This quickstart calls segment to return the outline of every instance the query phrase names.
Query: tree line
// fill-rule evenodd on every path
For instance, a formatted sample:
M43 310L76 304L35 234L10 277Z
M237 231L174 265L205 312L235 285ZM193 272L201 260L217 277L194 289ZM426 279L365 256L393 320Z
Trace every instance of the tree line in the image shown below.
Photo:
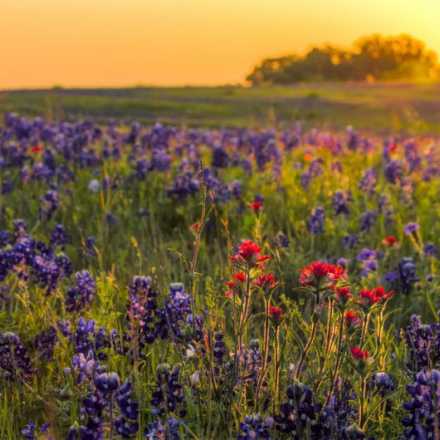
M409 80L440 80L440 71L437 55L434 51L426 47L425 43L409 35L385 36L375 34L360 39L348 50L329 45L314 47L303 55L293 54L281 57L264 59L246 78L252 85L273 84L290 84L298 82L331 81L366 81Z

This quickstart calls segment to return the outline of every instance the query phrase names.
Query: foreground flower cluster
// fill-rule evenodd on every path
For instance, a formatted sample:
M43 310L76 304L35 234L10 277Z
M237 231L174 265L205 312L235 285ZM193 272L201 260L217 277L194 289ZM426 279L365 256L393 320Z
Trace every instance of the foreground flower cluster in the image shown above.
M97 124L91 121L55 123L8 114L0 131L0 438L91 440L126 438L157 440L198 439L437 439L440 431L440 335L438 291L440 156L436 138L365 138L350 129L346 133L304 132L297 126L286 130L190 130L160 126Z

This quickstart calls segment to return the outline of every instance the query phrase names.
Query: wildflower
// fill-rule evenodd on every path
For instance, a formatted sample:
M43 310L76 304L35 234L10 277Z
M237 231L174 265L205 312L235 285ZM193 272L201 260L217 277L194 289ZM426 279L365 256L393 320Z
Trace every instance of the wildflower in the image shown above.
M30 151L32 152L30 153L37 154L43 151L43 147L39 144L35 144L35 145L31 147Z
M351 310L347 310L344 315L344 319L347 326L352 327L357 327L361 324L361 319L357 311Z
M378 391L382 398L383 397L395 390L395 385L390 375L385 372L376 372L372 377L369 384L370 387Z
M231 258L233 262L240 263L245 263L252 266L256 264L261 264L271 258L265 255L260 254L261 248L257 244L250 240L243 240L240 244L237 251Z
M76 285L68 290L65 302L67 311L71 312L76 311L80 311L92 302L96 294L96 284L94 280L91 276L88 271L83 270L75 274Z
M360 220L360 230L364 232L368 232L374 225L377 219L378 215L376 211L366 211L361 215Z
M404 228L404 233L407 235L412 235L416 233L419 229L420 228L419 224L415 223L408 223Z
M344 248L346 248L350 249L354 248L358 241L358 237L354 234L350 234L352 235L347 235L342 238L342 244Z
M374 169L368 169L364 174L361 179L359 183L359 187L363 192L371 194L374 193L376 187L377 181L377 175Z
M355 360L362 361L364 361L368 359L369 355L368 351L364 350L357 346L355 346L350 349L352 356Z
M398 242L397 238L395 236L391 235L389 235L384 238L382 242L385 246L390 247L391 247L395 246Z
M324 208L320 207L316 207L318 208L314 209L311 215L308 220L307 225L309 232L315 235L320 234L324 232L324 228L325 214Z
M404 427L403 439L434 439L439 431L438 418L438 392L440 384L440 371L436 369L431 370L423 370L417 373L414 382L407 386L407 391L410 396L410 400L404 403L403 407L409 414L403 418L402 423Z
M346 277L345 271L342 267L324 262L320 261L315 261L306 266L301 270L299 280L301 285L313 285L318 284L324 280L330 281L333 285L339 280Z
M351 299L352 295L350 287L346 286L341 286L343 287L335 287L334 292L335 290L336 297L340 302L345 303Z
M431 257L435 257L439 255L439 251L437 247L432 243L426 243L424 247L424 252L425 256Z
M350 212L348 205L351 199L351 194L349 193L345 193L342 191L338 191L334 193L332 200L333 206L335 213L336 217L337 216L341 214L348 215Z
M270 431L275 421L270 417L263 419L260 415L256 414L257 415L246 416L240 424L240 431L237 438L239 440L270 440Z
M246 281L246 274L243 272L238 272L234 274L233 275L233 279L237 281L242 283Z
M400 261L396 270L391 272L386 275L386 280L391 284L398 290L405 294L409 294L412 290L415 284L419 279L416 272L416 266L412 258L408 257L403 257Z
M227 352L226 347L224 341L224 337L223 333L217 331L214 335L214 342L213 353L215 360L218 365L220 365L223 363L223 359Z
M256 197L253 202L250 203L249 206L257 215L263 207L263 201L261 197Z
M238 253L239 257L243 258L245 260L249 260L258 256L261 250L261 248L255 243L250 240L243 240L239 246Z
M269 316L275 323L279 323L281 320L283 313L282 309L280 307L274 306L270 306L268 312Z
M288 248L289 246L289 239L287 235L280 231L279 231L276 236L275 239L275 245L280 248Z
M115 373L104 373L97 375L94 381L96 388L104 394L111 394L116 391L119 386L119 376Z
M272 273L267 273L269 274L263 274L257 277L258 278L254 281L255 285L263 289L267 290L272 289L277 285L277 281L275 277Z
M380 303L385 301L393 296L393 291L385 291L384 287L380 286L369 290L367 289L362 289L360 292L360 297L365 305L371 306L375 304Z

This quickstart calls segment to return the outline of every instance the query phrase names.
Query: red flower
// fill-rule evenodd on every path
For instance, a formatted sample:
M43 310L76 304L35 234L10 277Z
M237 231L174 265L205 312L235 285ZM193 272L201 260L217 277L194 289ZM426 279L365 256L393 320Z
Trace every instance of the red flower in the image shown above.
M383 302L393 296L394 292L390 291L385 291L384 287L379 286L370 290L366 289L362 289L360 292L360 297L365 301L363 302L370 306L378 303Z
M267 255L259 255L257 258L257 263L262 264L271 259L271 257Z
M225 285L231 289L235 287L236 286L236 282L232 280L225 282Z
M255 213L259 213L263 206L263 202L259 200L255 200L249 204L249 206Z
M268 311L269 317L278 323L279 323L282 317L283 312L281 308L276 306L270 306Z
M304 267L301 271L299 280L302 285L312 285L323 280L325 278L335 283L340 279L345 277L345 270L340 266L335 265L320 261L316 261Z
M224 295L225 295L225 298L230 299L232 299L234 296L234 292L231 290L227 290L229 291L226 291Z
M345 312L344 316L346 324L351 327L356 327L361 324L361 319L356 311L352 310L349 310Z
M244 282L246 279L246 274L243 272L238 272L234 274L233 275L234 280L241 282Z
M197 234L198 233L200 232L201 228L201 224L198 222L195 223L190 226L190 228L193 232Z
M240 263L245 262L251 265L255 265L256 264L260 265L266 261L271 258L269 256L261 255L261 248L257 244L250 240L243 240L240 244L238 248L238 252L234 255L231 258L233 262Z
M33 146L32 146L30 150L31 150L31 152L35 154L40 153L43 149L43 147L41 145L37 144Z
M369 355L368 351L367 350L363 350L359 347L356 346L351 348L351 353L354 359L361 361L364 361L368 359Z
M335 289L336 297L340 300L344 302L346 302L352 297L352 293L351 292L350 287L346 286L342 287L336 287Z
M251 259L255 257L259 256L261 249L257 244L250 240L243 240L239 246L238 253L239 256L244 259L247 260Z
M397 244L398 242L397 238L395 236L391 235L385 237L382 242L385 246L391 247Z
M275 277L272 273L267 273L269 274L265 274L261 275L256 279L254 283L259 287L265 289L271 289L275 287L277 283L277 281Z

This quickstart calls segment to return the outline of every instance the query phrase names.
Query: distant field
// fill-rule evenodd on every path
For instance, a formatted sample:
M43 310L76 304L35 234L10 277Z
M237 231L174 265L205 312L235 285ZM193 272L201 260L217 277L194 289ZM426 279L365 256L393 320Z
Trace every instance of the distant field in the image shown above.
M267 126L277 124L283 125L298 120L302 121L308 126L342 128L349 124L361 129L373 130L377 132L440 133L440 85L376 84L305 84L287 87L249 88L228 86L211 88L203 87L155 88L142 87L119 89L63 89L8 91L0 92L0 113L11 111L29 115L43 115L51 119L89 117L100 119L117 118L135 119L145 122L156 122L212 127L227 126Z

